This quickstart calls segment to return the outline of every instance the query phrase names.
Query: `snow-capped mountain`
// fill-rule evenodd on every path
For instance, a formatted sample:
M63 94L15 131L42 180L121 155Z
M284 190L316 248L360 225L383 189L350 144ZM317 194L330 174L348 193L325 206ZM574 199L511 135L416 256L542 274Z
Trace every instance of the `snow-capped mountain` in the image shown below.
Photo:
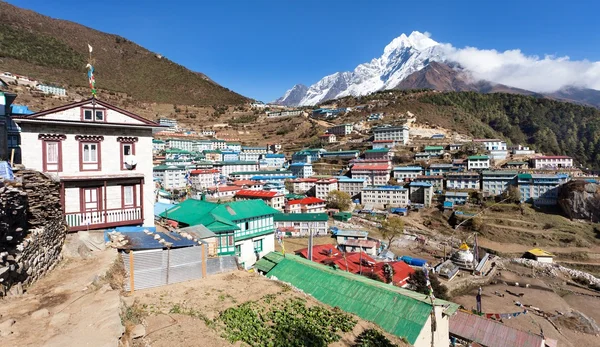
M402 34L385 47L383 55L368 62L359 65L351 72L338 72L325 77L308 88L303 85L297 85L286 92L284 96L273 102L281 105L292 106L308 106L317 104L324 101L350 95L354 96L365 95L380 90L394 88L403 80L411 74L424 68L432 61L445 61L444 51L441 45L422 33L415 31L408 36Z

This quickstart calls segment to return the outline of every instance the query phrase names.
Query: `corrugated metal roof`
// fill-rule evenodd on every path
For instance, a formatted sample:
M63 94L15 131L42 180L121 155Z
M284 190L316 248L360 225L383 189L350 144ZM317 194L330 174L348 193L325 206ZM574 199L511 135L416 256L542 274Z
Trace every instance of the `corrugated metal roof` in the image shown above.
M529 250L526 252L536 256L547 257L551 257L555 256L551 253L546 251L539 248L536 248Z
M325 213L281 213L273 215L274 221L327 221L329 216Z
M177 233L167 232L156 232L151 234L147 234L144 232L120 232L128 242L123 246L118 249L131 249L135 250L154 249L162 249L167 247L158 241L160 240L154 238L156 234L162 239L172 244L170 248L188 247L198 245L197 243L184 237Z
M450 318L450 325L449 323L450 334L460 338L475 342L487 347L504 347L508 346L531 347L538 347L542 346L543 340L541 336L509 327L499 322L464 312L460 311Z
M270 252L255 263L255 268L259 271L264 272L262 273L267 273L281 261L284 257L281 253L274 252Z
M364 319L376 323L384 330L397 336L404 336L413 345L429 318L431 306L426 295L414 292L343 271L333 269L293 255L286 255L266 275L288 283L311 295L321 302L355 314ZM436 299L436 304L445 306L445 314L453 314L457 309L459 305Z
M273 215L280 212L268 206L261 200L250 200L231 202L220 204L201 200L187 199L179 204L175 207L161 214L161 217L167 218L190 226L200 224L204 224L210 229L214 231L206 222L207 216L212 216L212 219L227 224L235 225L236 221L262 216Z

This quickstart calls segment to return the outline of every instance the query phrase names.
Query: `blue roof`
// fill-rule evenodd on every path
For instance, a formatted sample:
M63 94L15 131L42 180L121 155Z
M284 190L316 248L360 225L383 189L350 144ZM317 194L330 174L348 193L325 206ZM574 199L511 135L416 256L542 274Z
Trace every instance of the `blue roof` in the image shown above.
M409 186L426 187L430 187L433 186L429 183L425 182L418 182L414 181L410 183Z
M406 188L399 186L392 186L389 185L385 186L369 186L364 188L363 190L406 190Z
M468 197L468 193L466 192L447 192L443 195L447 196L462 197Z
M154 205L154 215L157 216L169 209L175 206L174 204L163 203L159 202L155 202Z
M423 169L422 167L416 166L406 166L402 167L395 167L394 166L393 171L412 171L417 170L422 171Z
M293 163L289 165L292 166L308 166L306 165L312 166L312 164L310 163L303 163L299 162L301 163Z
M362 183L366 180L363 178L349 178L344 176L340 176L335 178L339 181L338 182L357 183Z
M285 158L285 155L283 154L267 154L266 153L265 158Z
M29 107L25 105L19 105L13 104L11 113L14 114L22 114L27 115L35 113L27 108Z
M118 248L123 249L143 250L144 249L162 249L167 247L154 238L154 235L158 235L167 242L172 243L171 248L187 247L197 245L199 245L192 240L181 237L181 235L177 233L165 232L157 232L149 235L141 231L136 231L130 232L124 231L120 231L128 242L127 244Z

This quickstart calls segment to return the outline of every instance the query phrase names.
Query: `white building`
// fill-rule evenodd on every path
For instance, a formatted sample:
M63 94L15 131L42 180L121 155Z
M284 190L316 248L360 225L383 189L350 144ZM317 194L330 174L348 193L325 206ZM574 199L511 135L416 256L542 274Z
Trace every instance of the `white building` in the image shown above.
M276 230L282 232L284 236L301 237L307 236L311 233L315 236L323 236L328 235L328 216L324 213L290 213L288 214L282 213L274 215L274 222Z
M374 141L392 140L400 144L406 145L409 141L409 128L406 126L393 127L389 126L387 127L378 127L373 129Z
M480 190L480 174L475 172L464 172L462 173L451 173L446 175L446 189L451 190L456 190L473 189Z
M333 179L322 179L317 181L315 185L315 197L321 199L326 200L328 196L331 191L338 190L337 180L332 178Z
M315 178L299 178L291 181L293 185L293 193L298 194L303 194L315 187L316 183L319 180Z
M152 140L153 152L165 151L165 146L166 146L165 142L161 140L154 139Z
M214 168L220 169L222 176L228 176L235 172L241 173L242 172L255 172L259 170L258 163L253 161L233 161L229 162L218 162L214 163Z
M392 206L397 207L403 207L408 205L409 201L409 192L406 188L398 186L368 186L363 189L361 195L361 202L365 205L374 205L377 207L388 207Z
M474 170L486 170L490 168L490 160L489 156L483 155L477 155L475 156L469 156L467 159L467 168L469 171Z
M530 149L531 148L527 146L517 145L512 145L514 146L509 146L508 149L513 155L531 155L535 154L535 151Z
M242 152L249 153L263 154L267 154L267 147L265 146L252 147L250 146L242 146L241 149Z
M215 136L215 131L210 129L203 129L201 133L204 136L211 137Z
M419 166L406 166L402 167L394 167L393 170L393 177L397 179L398 180L413 179L417 177L418 176L423 175L423 168Z
M241 144L239 143L234 142L230 142L226 144L226 149L230 151L237 152L241 152Z
M285 155L283 154L278 154L268 153L264 155L264 159L266 163L266 166L270 168L280 168L284 166L285 162Z
M371 163L373 164L368 163L362 164L354 164L351 169L351 175L353 179L361 179L365 180L367 185L385 185L389 183L390 177L390 166L386 163L377 163L379 164Z
M507 146L506 142L499 139L474 139L473 142L479 144L480 144L488 151L507 151Z
M166 146L166 148L172 149L176 149L185 150L190 152L194 150L194 142L193 140L183 139L171 138L173 139L167 139L165 140Z
M70 231L106 228L118 226L135 225L154 226L154 190L152 164L152 131L158 124L97 99L89 99L24 116L13 116L13 120L21 127L22 164L28 168L48 173L57 177L60 181L60 193L63 204L62 208Z
M66 96L66 90L65 88L48 85L38 84L35 88L46 94L51 94L61 96Z
M346 123L348 124L342 124L331 127L327 129L327 133L336 135L341 136L345 136L351 134L353 130L353 124L352 124Z
M268 118L286 117L291 116L299 116L303 114L303 110L284 110L280 111L266 112Z
M167 127L166 131L167 130L174 132L178 130L178 124L177 120L173 119L165 118L159 118L158 123L162 126Z
M326 208L326 200L313 197L308 197L301 199L288 201L285 206L285 213L321 213L325 212Z
M242 189L243 188L241 188L237 186L220 186L216 187L212 187L208 188L207 193L208 191L209 196L215 199L230 198L234 197L236 193Z
M200 191L216 186L219 182L220 175L220 171L217 169L198 169L190 171L190 179L192 187L197 190Z
M208 140L197 140L199 141L194 141L192 147L194 152L202 152L206 150L214 150L213 142Z
M256 200L258 199L263 201L269 206L280 211L283 211L285 206L285 200L283 194L276 191L254 190L248 189L244 189L236 192L233 198L237 201L250 200Z
M185 166L181 165L161 165L153 167L153 176L159 179L161 184L162 188L168 190L185 188L187 184L185 177L187 171Z
M312 164L308 163L292 163L289 168L293 175L294 176L300 178L308 178L312 176L313 174L313 169Z
M258 162L262 155L264 155L265 154L246 152L241 152L240 154L239 152L239 157L240 161L249 161Z
M213 145L213 149L218 150L225 150L227 147L227 142L224 140L214 139L216 140L212 140Z
M530 166L535 169L550 169L565 168L569 168L573 167L573 158L566 156L543 156L530 159Z

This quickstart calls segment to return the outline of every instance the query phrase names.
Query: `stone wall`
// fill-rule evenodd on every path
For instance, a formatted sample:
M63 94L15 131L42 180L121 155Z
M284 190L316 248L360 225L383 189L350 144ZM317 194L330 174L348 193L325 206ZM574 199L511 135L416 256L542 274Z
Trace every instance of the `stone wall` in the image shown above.
M37 171L25 170L17 170L15 174L16 181L4 181L0 183L0 296L4 296L12 294L21 294L25 287L43 276L59 262L67 230L61 208L60 191L60 184L49 177Z

